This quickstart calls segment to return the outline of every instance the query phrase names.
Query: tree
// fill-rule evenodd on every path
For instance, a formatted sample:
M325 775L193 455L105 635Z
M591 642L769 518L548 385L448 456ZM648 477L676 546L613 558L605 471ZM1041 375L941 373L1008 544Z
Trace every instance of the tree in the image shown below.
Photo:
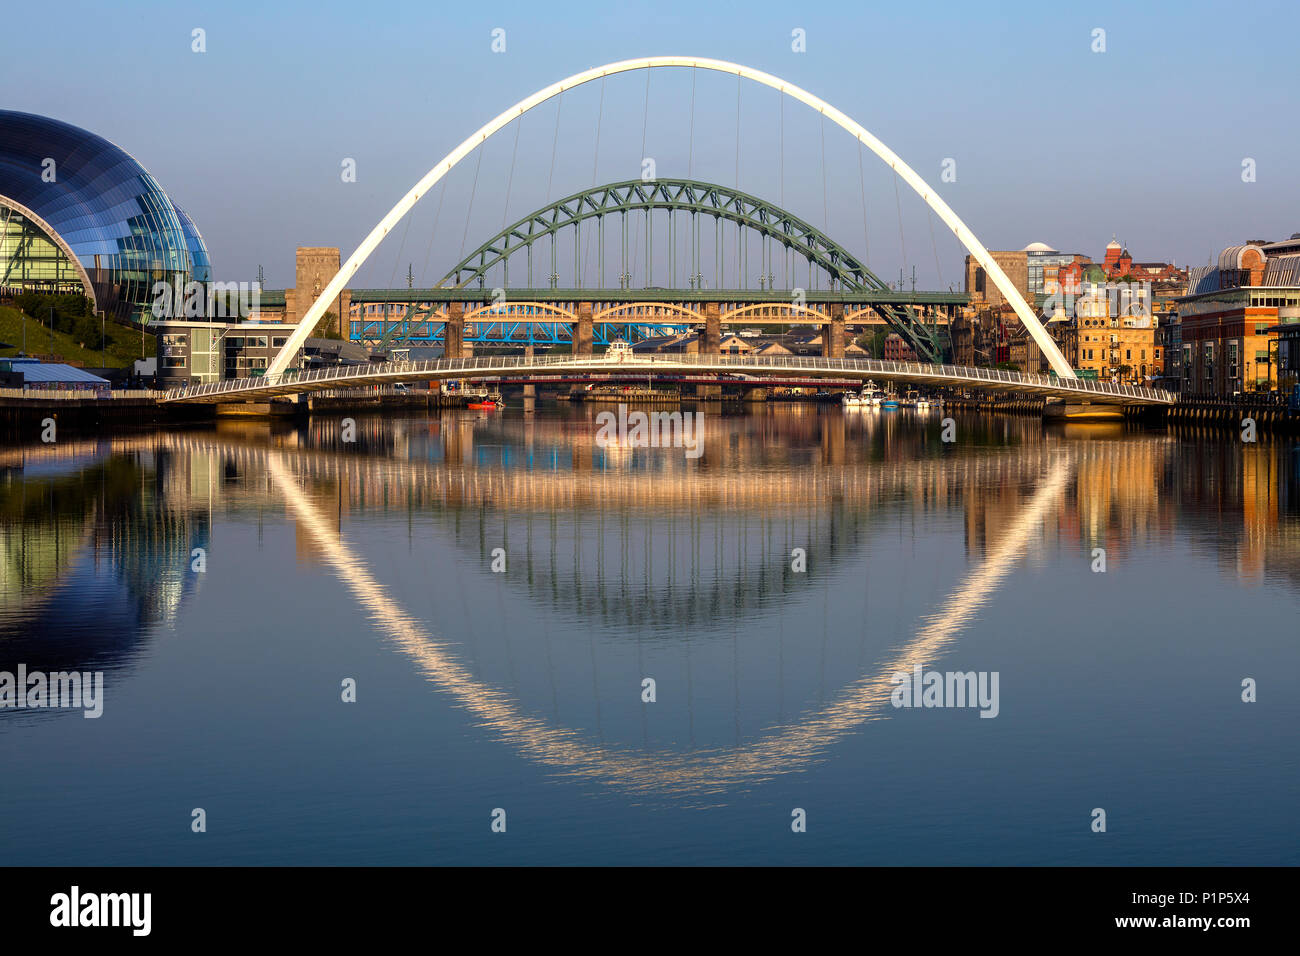
M872 358L881 359L884 353L884 344L889 333L888 329L881 326L860 334L854 342L869 353Z

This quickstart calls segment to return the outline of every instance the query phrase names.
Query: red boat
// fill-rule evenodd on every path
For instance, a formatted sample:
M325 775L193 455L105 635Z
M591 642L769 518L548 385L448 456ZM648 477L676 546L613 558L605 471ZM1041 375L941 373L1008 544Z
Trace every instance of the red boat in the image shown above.
M486 401L468 403L467 408L475 410L493 410L497 408L497 403L493 401L490 400Z

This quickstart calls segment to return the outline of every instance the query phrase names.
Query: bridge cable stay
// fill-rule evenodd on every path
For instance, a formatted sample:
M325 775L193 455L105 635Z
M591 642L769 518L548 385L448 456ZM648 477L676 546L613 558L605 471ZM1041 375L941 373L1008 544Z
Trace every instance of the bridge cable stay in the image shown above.
M927 205L927 216L929 223L929 228L932 245L940 287L943 285L942 270L940 259L937 249L937 242L933 226L933 214Z
M599 150L603 120L603 107L607 79L602 78L600 86L600 96L595 139L593 169L591 188L595 190L599 183L598 173ZM585 276L585 266L590 262L590 252L591 234L588 232L581 262L574 265L577 276ZM603 263L603 214L597 217L598 250ZM598 267L597 274L597 288L602 287L604 279ZM574 223L575 230L580 231L580 219ZM575 281L575 287L581 288L581 277Z
M735 189L740 190L740 147L741 125L741 104L742 78L738 73L737 78L736 142L735 147ZM738 287L743 289L745 285L744 276L744 268L742 264L742 241L744 234L744 228L738 221L737 226L737 275ZM737 204L739 208L742 204L738 199Z
M458 257L463 260L473 206L476 194L477 183L481 167L482 159L485 150L481 147L476 151L477 155L475 169L470 198L468 206L465 227L463 232L462 243Z
M856 144L856 148L859 170L860 191L864 237L864 255L863 264L865 268L870 269L868 221L867 204L865 196L865 187L861 144Z
M636 168L644 170L644 165L648 125L648 114L650 94L650 84L652 69L647 68L643 110L643 125L641 149ZM640 234L638 230L634 239L632 259L628 265L628 288L632 287L634 283L634 270L640 257ZM650 286L649 267L649 250L647 250L647 274L645 282L646 287ZM644 214L647 218L650 214L648 208Z
M380 306L381 310L380 328L385 330L380 341L380 348L387 348L397 330L405 325L409 338L409 321L416 309L415 303L408 302L405 314L400 322L393 322L389 328L383 328L390 321L389 316L390 303L384 303ZM407 221L405 225L391 274L388 288L394 288L396 270L403 255L405 244L409 234L412 217L406 217ZM346 339L351 339L350 316L339 315L339 332L343 335L344 328L347 327ZM360 313L359 330L364 334L365 320L364 305Z
M779 112L779 141L778 146L779 168L779 202L782 209L786 208L784 197L784 109L785 95L778 90ZM781 251L783 263L783 287L788 290L790 286L789 271L790 251L783 243Z
M516 129L512 151L512 159L505 192L501 229L504 230L508 223L508 211L510 198L512 190L513 177L515 172L517 156L517 149L519 141L522 122L522 113L516 121Z
M892 176L896 199L896 206L898 219L900 238L900 245L902 256L902 262L905 268L907 261L903 222L901 212L901 199L898 186L898 175ZM900 285L899 292L903 291L902 286L902 274L900 269Z
M697 215L693 210L690 215L691 274L688 288L697 288L697 284L701 285L699 271L699 229ZM691 99L688 141L688 180L693 180L693 146L695 122L697 67L691 66Z
M432 229L426 251L426 257L421 275L421 285L427 288L429 278L428 269L431 258L432 245L436 236L447 189L447 179L444 178L440 191Z
M563 92L557 96L557 106L552 150L546 195L547 200L550 201L557 148L563 98ZM552 266L548 281L548 286L553 283L556 271L555 266L555 248L556 236L552 234L549 241ZM530 266L529 285L532 286Z
M825 117L823 112L820 116L820 132L821 160L823 203L824 223L824 230L828 235L830 232L827 189L825 134ZM829 287L833 290L834 278L833 274L828 276Z

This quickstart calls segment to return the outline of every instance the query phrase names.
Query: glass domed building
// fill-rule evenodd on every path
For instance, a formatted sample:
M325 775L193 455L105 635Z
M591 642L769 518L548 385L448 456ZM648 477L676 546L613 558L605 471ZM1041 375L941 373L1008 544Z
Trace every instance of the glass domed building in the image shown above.
M180 283L211 280L210 260L203 238L190 217L174 204L154 177L128 153L102 137L61 121L27 113L0 110L0 296L30 291L58 293L81 292L93 300L96 309L121 319L148 322L155 282Z

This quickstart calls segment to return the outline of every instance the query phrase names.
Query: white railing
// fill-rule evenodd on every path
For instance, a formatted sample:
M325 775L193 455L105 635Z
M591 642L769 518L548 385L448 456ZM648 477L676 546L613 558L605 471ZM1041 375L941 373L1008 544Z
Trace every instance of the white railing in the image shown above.
M838 371L887 379L899 377L941 383L1001 384L1012 390L1021 389L1172 405L1173 393L1150 388L995 369L869 359L854 359L807 356L748 356L683 354L640 355L617 362L596 356L492 356L331 367L211 383L169 390L164 401L189 401L244 393L289 394L299 391L316 391L335 383L370 380L375 382L424 378L455 378L459 372L468 378L480 378L493 372L520 371L553 368L571 368L577 371L601 370L651 372L687 367L717 369L728 371L807 371L823 375Z

